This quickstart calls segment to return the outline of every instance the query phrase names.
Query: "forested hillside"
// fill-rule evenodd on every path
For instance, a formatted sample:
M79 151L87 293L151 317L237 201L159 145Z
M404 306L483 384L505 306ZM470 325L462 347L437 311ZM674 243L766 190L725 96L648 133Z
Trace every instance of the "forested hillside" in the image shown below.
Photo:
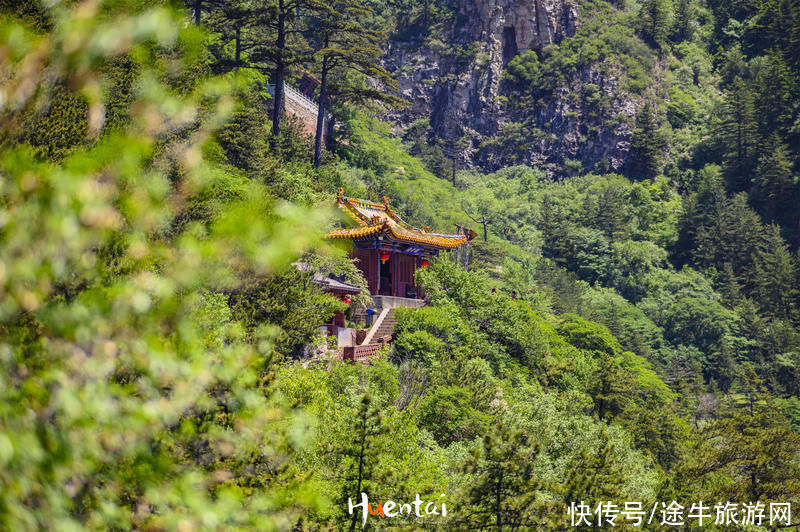
M791 504L792 514L773 526L798 526L800 489L800 3L794 0L504 0L370 0L357 4L327 0L1 1L0 16L0 530L376 530L571 530L579 502L588 526L668 529L677 504L690 527L724 530L773 525L772 504ZM352 198L388 198L407 222L448 233L456 223L475 230L466 267L449 251L416 274L428 304L420 309L397 309L393 341L368 365L315 356L331 343L319 330L335 313L371 305L365 279L344 248L322 238L342 221L333 206L339 188ZM312 98L327 119L309 125L284 112L284 81ZM364 288L349 303L312 283L315 274L332 275ZM389 502L412 503L422 512L393 516ZM639 503L642 523L621 511ZM369 495L369 512L348 509Z

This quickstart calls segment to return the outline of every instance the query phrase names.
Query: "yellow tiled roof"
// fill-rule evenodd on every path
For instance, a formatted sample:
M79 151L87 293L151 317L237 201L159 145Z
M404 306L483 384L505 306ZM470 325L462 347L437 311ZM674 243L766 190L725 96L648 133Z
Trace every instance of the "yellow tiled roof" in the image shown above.
M383 227L381 226L373 226L371 227L361 227L353 229L341 229L335 230L327 234L325 238L335 238L358 239L376 234L382 231Z
M359 240L381 233L386 234L392 238L401 241L447 249L454 249L467 242L467 236L458 234L446 234L428 233L426 227L422 230L414 228L403 221L392 211L388 204L388 199L384 196L382 204L364 200L344 197L342 188L337 195L337 204L342 209L360 226L353 229L338 229L327 234L326 238Z

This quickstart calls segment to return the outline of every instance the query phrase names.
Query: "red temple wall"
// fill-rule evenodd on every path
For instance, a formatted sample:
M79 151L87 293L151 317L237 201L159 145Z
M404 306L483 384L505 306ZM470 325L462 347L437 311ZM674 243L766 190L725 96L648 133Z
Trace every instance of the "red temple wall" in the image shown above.
M363 273L367 281L369 290L371 294L376 294L378 286L378 251L374 249L362 250L364 249L354 249L351 257L358 259L357 266Z
M391 285L384 282L380 283L380 291L378 279L380 274L379 249L354 249L350 255L357 260L356 265L363 273L367 281L369 290L372 295L391 295L399 297L407 297L412 293L419 297L419 290L415 283L415 271L420 265L420 260L417 256L401 253L392 253L388 263L391 273Z

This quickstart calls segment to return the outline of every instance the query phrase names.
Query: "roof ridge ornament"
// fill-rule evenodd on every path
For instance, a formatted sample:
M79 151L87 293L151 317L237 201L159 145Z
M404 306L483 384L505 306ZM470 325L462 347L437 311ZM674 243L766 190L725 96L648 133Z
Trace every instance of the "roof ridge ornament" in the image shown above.
M395 216L389 205L389 199L385 194L383 197L382 195L383 206L385 211L389 217L394 219L396 217Z

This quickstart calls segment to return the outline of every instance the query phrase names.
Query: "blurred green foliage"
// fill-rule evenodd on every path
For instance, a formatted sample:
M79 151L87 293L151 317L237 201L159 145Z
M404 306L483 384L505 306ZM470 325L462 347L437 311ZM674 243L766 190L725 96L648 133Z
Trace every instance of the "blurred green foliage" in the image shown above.
M2 104L2 228L0 232L0 365L0 431L1 436L0 527L8 530L143 528L286 528L304 509L318 505L319 496L305 488L306 480L291 473L289 458L307 444L307 419L262 385L275 356L276 333L263 328L251 342L222 295L240 285L249 273L271 275L318 241L323 214L276 201L263 184L247 179L231 189L225 168L203 156L213 145L213 134L233 111L232 91L238 80L198 76L193 68L202 58L202 36L164 8L87 2L74 6L58 6L51 12L58 31L39 33L5 17L0 29L5 73ZM213 196L212 204L200 210L196 199ZM211 192L222 184L230 193L224 196Z
M797 48L785 31L799 20L786 3L638 2L628 6L594 0L581 2L582 24L577 34L539 55L529 52L508 61L503 82L520 97L510 105L534 106L549 102L587 67L618 76L622 89L649 102L631 128L635 150L627 177L569 162L574 177L555 182L539 169L513 165L489 174L459 168L454 179L445 152L463 145L429 142L429 123L418 122L402 143L363 101L337 105L331 156L313 169L309 145L291 120L276 143L268 142L266 76L257 70L226 70L229 35L190 25L186 14L146 3L89 1L79 4L1 6L0 45L0 371L0 528L13 530L126 529L340 530L355 524L346 504L366 489L372 501L446 498L449 528L564 526L566 505L575 501L764 500L798 503L797 464L800 382L796 234ZM318 328L345 305L313 283L314 274L336 274L363 288L366 282L344 250L325 245L320 237L336 220L329 206L339 186L349 195L376 199L386 194L407 221L449 232L455 223L477 226L466 269L446 253L416 275L429 303L422 310L397 309L393 344L366 366L308 359L307 348L321 341ZM476 57L474 45L453 46L439 38L449 25L465 23L454 6L405 1L372 3L368 24L467 62ZM526 120L510 124L480 150L520 162L519 146L545 133ZM600 84L586 82L577 93L592 121L605 121L612 102ZM370 304L363 290L356 303Z

